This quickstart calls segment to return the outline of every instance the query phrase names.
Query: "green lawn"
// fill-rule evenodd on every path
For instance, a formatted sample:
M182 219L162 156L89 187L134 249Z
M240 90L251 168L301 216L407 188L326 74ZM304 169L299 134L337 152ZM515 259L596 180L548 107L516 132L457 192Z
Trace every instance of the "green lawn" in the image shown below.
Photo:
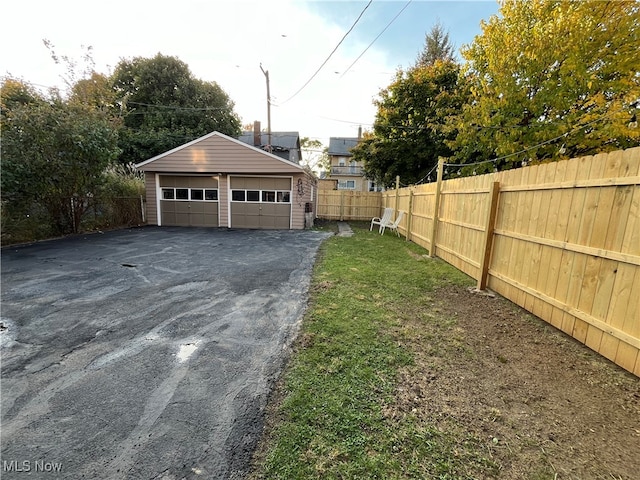
M383 236L370 232L365 224L351 224L355 234L351 237L332 237L323 244L317 260L311 287L311 298L297 346L282 379L272 415L277 420L266 436L252 478L286 479L377 478L383 479L404 478L472 478L474 471L490 476L495 468L472 438L454 438L454 434L441 431L411 415L394 422L386 413L393 402L398 370L412 364L414 355L397 340L404 320L418 317L442 323L444 329L450 328L453 320L433 315L433 303L430 295L434 288L448 284L473 285L471 279L440 260L429 259L422 248L388 233Z

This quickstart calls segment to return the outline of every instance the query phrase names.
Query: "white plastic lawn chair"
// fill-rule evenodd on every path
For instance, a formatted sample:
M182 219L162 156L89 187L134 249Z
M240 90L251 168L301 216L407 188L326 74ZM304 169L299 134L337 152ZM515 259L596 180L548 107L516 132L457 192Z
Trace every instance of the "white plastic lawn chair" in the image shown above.
M394 231L399 238L400 235L398 229L398 227L402 219L405 212L403 211L399 211L397 217L394 222L387 226L388 229ZM382 227L383 231L382 233L384 233L384 227Z
M370 231L372 231L374 225L379 225L379 233L383 235L384 228L390 226L392 223L391 219L393 214L393 208L385 208L382 217L375 217L371 220Z

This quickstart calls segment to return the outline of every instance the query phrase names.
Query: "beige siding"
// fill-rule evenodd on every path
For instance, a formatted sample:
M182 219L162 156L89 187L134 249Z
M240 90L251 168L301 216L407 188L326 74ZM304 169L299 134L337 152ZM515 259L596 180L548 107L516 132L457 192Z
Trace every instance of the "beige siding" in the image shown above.
M298 173L302 171L301 167L226 137L214 134L180 148L174 150L138 167L142 171L186 173L227 173L231 172L239 174L271 174Z
M221 175L219 178L219 206L220 210L219 221L219 226L229 228L229 198L228 179L228 175Z
M317 188L314 186L314 182L312 178L306 174L301 174L293 176L292 197L292 229L304 229L305 225L304 219L305 203L310 202L315 202L311 196L313 192L317 192Z
M147 216L149 224L158 224L156 175L160 174L162 179L165 174L193 175L195 179L199 174L204 178L209 175L218 178L219 227L229 227L229 176L280 177L292 178L291 229L304 229L304 219L305 203L310 202L315 203L311 197L312 191L317 192L313 177L308 176L301 167L216 132L154 158L137 166L139 170L144 171L147 196ZM175 176L164 176L165 181Z
M158 221L157 212L157 198L155 174L151 172L145 172L146 207L147 224L152 225L157 225Z

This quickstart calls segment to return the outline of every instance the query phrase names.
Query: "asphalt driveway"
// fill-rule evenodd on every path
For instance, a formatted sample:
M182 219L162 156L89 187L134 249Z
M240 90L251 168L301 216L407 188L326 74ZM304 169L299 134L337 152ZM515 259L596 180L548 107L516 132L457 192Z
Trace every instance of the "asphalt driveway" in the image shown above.
M289 345L296 333L305 307L311 269L319 246L328 233L312 231L263 231L145 227L45 242L28 246L2 249L1 401L2 409L2 478L121 479L241 478L262 428L262 414L270 387L281 368Z

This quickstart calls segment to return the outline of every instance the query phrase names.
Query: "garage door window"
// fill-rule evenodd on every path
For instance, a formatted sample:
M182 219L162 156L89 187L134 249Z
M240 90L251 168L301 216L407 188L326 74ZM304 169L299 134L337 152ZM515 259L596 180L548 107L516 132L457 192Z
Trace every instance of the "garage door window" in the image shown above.
M205 201L217 201L218 199L218 191L214 189L205 189L204 191Z
M195 188L191 189L185 188L162 188L162 199L167 200L200 201L218 201L218 193L217 189L201 189Z
M162 198L165 200L171 200L175 199L175 189L163 188L162 191Z
M179 188L175 189L175 198L178 200L188 200L189 198L189 189L183 188Z
M257 190L232 190L231 198L233 202L245 202L268 203L290 203L291 191Z

